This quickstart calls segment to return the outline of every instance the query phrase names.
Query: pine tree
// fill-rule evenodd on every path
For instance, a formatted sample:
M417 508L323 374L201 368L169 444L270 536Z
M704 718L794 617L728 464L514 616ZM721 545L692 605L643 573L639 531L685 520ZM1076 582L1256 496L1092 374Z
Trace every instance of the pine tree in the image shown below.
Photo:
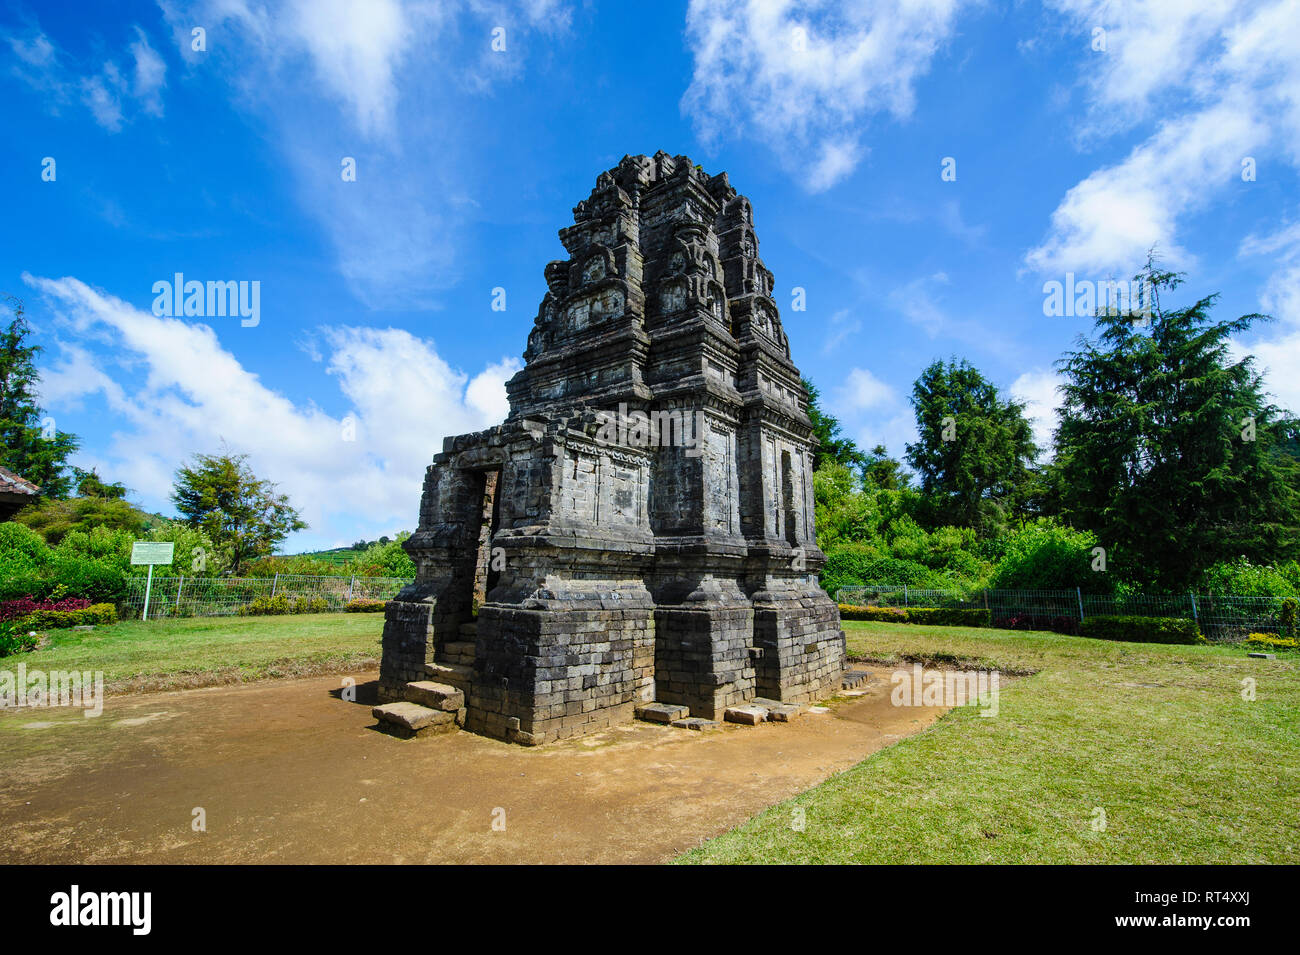
M987 535L1001 530L1011 515L1022 510L1032 481L1031 467L1038 453L1022 404L999 396L997 388L965 360L948 363L936 361L926 368L914 384L911 400L916 416L918 442L907 445L907 462L915 469L923 493L928 497L933 524L974 527Z
M42 496L55 499L65 499L72 488L72 478L67 472L67 459L79 446L74 435L45 427L36 392L40 377L34 362L42 349L28 340L31 332L21 300L8 296L4 302L12 310L13 318L0 334L0 464L41 487Z
M1219 560L1243 557L1268 564L1300 555L1300 465L1293 450L1299 430L1296 420L1267 400L1251 357L1231 361L1229 339L1268 317L1252 313L1229 321L1210 318L1216 295L1209 295L1184 308L1164 308L1160 297L1181 285L1181 275L1159 269L1151 259L1137 277L1152 292L1149 318L1098 311L1095 339L1085 338L1058 363L1067 378L1050 484L1062 517L1073 525L1094 532L1103 546L1125 556L1120 573L1153 586L1179 590L1189 586L1203 569Z

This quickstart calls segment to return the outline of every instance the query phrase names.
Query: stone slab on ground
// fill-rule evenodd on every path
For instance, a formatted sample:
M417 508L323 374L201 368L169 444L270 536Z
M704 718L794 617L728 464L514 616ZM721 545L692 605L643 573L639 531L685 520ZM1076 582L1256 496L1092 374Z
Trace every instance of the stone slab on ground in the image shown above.
M842 689L854 689L868 681L870 674L868 671L856 670L846 670L843 674L841 684Z
M751 704L727 708L724 714L724 719L729 722L733 722L745 725L754 725L766 721L768 716L767 708Z
M406 695L408 701L436 710L455 711L465 707L465 697L463 691L451 685L432 681L419 681L406 684Z
M644 721L665 724L669 724L683 719L689 716L689 708L685 705L654 702L637 706L635 710L636 717Z
M457 729L456 713L442 710L437 710L407 701L399 701L375 706L372 710L372 715L379 723L380 728L387 732L404 738L408 738L442 732L449 732Z
M787 722L802 715L806 711L807 707L803 705L791 703L785 703L780 701L760 697L750 701L751 705L761 706L768 710L767 720L774 722Z
M720 722L699 717L689 717L672 721L671 726L677 728L698 731L710 731L720 729L722 725Z

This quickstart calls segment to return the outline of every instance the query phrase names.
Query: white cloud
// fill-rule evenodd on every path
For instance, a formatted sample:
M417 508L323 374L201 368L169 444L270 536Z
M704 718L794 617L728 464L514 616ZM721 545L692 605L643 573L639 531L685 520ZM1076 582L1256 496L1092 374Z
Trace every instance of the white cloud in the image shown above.
M135 26L136 39L128 46L132 63L129 76L111 58L97 68L72 61L71 57L56 48L45 34L37 30L27 40L11 35L3 37L19 61L14 68L15 74L43 94L47 107L54 111L62 104L78 99L88 109L98 125L111 132L120 131L131 112L137 109L158 117L163 115L162 91L166 82L166 63L150 44L144 31Z
M1141 265L1146 249L1157 244L1174 265L1189 259L1176 234L1180 220L1230 189L1251 187L1241 179L1242 159L1276 153L1300 165L1300 5L1291 0L1133 0L1124 4L1100 0L1055 0L1053 4L1082 38L1096 28L1106 29L1107 51L1088 54L1082 73L1088 100L1081 134L1092 139L1153 122L1155 130L1119 164L1096 171L1068 192L1056 210L1044 241L1026 254L1026 264L1040 271L1116 270L1126 276Z
M802 173L803 184L812 191L826 190L849 175L868 149L862 142L862 127L871 116L883 112L900 119L912 114L915 85L951 32L960 0L856 0L836 5L796 0L691 0L687 15L687 37L694 59L694 74L681 105L707 144L737 132L760 140L774 150L786 168Z
M398 0L297 0L277 6L255 5L244 0L163 0L163 13L185 52L194 23L208 26L209 52L185 55L197 67L201 55L229 81L236 104L270 129L268 139L280 146L302 207L320 223L352 293L369 308L438 308L442 292L458 281L459 234L472 205L463 192L473 177L475 127L484 114L467 101L523 69L522 35L527 30L554 32L564 29L569 17L550 0L504 3ZM498 24L507 29L507 54L494 54L490 48L490 29ZM356 181L343 182L340 174L343 157L355 159ZM223 42L212 43L219 27Z
M1265 379L1265 386L1281 405L1294 414L1300 414L1300 220L1282 226L1270 234L1249 236L1242 243L1238 252L1241 257L1266 256L1277 264L1260 296L1261 308L1279 321L1280 333L1273 337L1262 337L1249 346L1239 341L1234 342L1235 355L1253 354ZM1275 328L1261 326L1256 331L1266 336Z
M360 520L374 527L414 526L424 470L446 435L477 430L499 422L505 409L503 381L520 365L506 358L471 379L442 360L432 342L399 329L334 327L321 330L329 372L350 409L336 417L313 404L298 405L245 369L209 326L151 314L71 278L55 280L24 275L25 281L48 297L54 312L84 340L112 337L111 351L93 356L79 346L61 345L62 358L44 378L44 397L54 411L96 394L123 425L95 451L98 463L144 496L149 506L164 508L176 467L195 450L217 451L223 444L248 455L256 473L279 484L312 525L311 536L331 539Z
M1177 223L1181 216L1210 202L1217 187L1227 186L1241 170L1240 160L1260 145L1267 132L1241 101L1231 101L1164 124L1153 137L1133 150L1120 164L1097 170L1070 190L1053 214L1047 239L1026 255L1027 264L1041 272L1053 274L1068 272L1101 277L1115 274L1126 279L1142 265L1149 249L1157 246L1167 264L1187 263L1188 255L1178 244Z
M1036 443L1044 460L1051 456L1053 434L1059 422L1058 411L1062 398L1058 390L1063 381L1062 375L1051 370L1039 369L1022 373L1010 386L1010 394L1016 401L1024 404L1026 417L1030 419Z
M879 379L867 369L853 368L848 374L845 384L840 391L840 404L854 411L860 411L897 403L897 394L892 387Z

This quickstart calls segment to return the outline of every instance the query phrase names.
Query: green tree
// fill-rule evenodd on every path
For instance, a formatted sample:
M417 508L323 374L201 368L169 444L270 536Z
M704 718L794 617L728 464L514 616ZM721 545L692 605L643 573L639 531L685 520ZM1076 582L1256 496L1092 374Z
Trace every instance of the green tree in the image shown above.
M123 530L138 538L151 524L151 517L122 499L90 496L58 500L46 500L23 509L15 519L41 534L49 544L56 545L68 534L74 531L87 532L97 527L113 530Z
M865 457L866 462L862 470L863 481L866 485L883 490L897 491L908 487L910 483L910 476L900 461L890 456L884 445L876 445Z
M807 395L807 412L813 424L813 432L819 443L814 452L813 466L815 471L824 461L834 461L861 473L869 461L853 440L841 435L842 427L839 421L820 407L820 391L806 378L801 380Z
M1038 453L1022 404L1001 398L997 390L977 369L964 361L947 363L937 360L925 369L915 383L910 400L915 411L918 436L917 443L907 445L907 461L916 471L922 491L930 500L933 523L972 527L989 534L1004 527L1010 513L1023 509L1032 481L1031 467Z
M1071 525L1094 532L1102 547L1119 549L1127 558L1121 573L1153 586L1183 590L1214 562L1231 556L1266 565L1300 555L1300 465L1294 453L1298 422L1266 399L1251 357L1231 360L1230 339L1266 317L1254 313L1225 321L1210 318L1216 295L1209 295L1184 308L1164 308L1160 296L1179 287L1182 276L1159 269L1151 259L1137 277L1151 289L1151 314L1143 320L1099 310L1095 323L1096 339L1085 338L1058 363L1066 379L1051 487L1062 517Z
M73 466L72 470L76 483L76 489L78 497L91 497L115 500L124 500L129 490L122 483L105 483L93 468L89 472Z
M79 447L76 437L65 432L48 429L42 423L43 413L38 403L36 389L40 378L34 362L42 349L29 341L32 329L26 319L22 301L11 296L4 299L13 316L0 334L0 464L39 486L43 497L59 499L68 496L73 480L65 473L67 458Z
M256 476L247 464L246 455L233 455L227 452L217 455L200 454L177 472L176 484L171 498L185 523L203 531L228 560L231 571L237 574L247 561L267 555L292 532L308 527L284 495L276 493L275 485Z

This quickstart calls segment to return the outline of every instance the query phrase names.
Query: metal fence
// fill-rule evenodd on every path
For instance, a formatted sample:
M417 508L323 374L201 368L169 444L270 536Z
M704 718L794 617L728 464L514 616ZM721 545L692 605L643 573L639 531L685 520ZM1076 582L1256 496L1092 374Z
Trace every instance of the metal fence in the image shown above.
M291 602L301 598L309 600L324 600L329 611L338 611L353 599L389 599L412 581L402 578L283 575L273 577L251 578L154 577L149 588L148 618L238 615L240 609L259 597L283 596ZM146 577L128 577L126 596L119 602L119 612L123 619L139 618L144 608L146 589Z
M919 589L901 585L842 586L835 597L839 603L887 607L987 609L995 626L1077 632L1079 623L1090 616L1119 615L1184 618L1196 621L1207 639L1216 642L1238 642L1253 632L1279 632L1283 598L1200 595L1131 595L1116 597L1085 594L1078 590L988 590L966 591Z

